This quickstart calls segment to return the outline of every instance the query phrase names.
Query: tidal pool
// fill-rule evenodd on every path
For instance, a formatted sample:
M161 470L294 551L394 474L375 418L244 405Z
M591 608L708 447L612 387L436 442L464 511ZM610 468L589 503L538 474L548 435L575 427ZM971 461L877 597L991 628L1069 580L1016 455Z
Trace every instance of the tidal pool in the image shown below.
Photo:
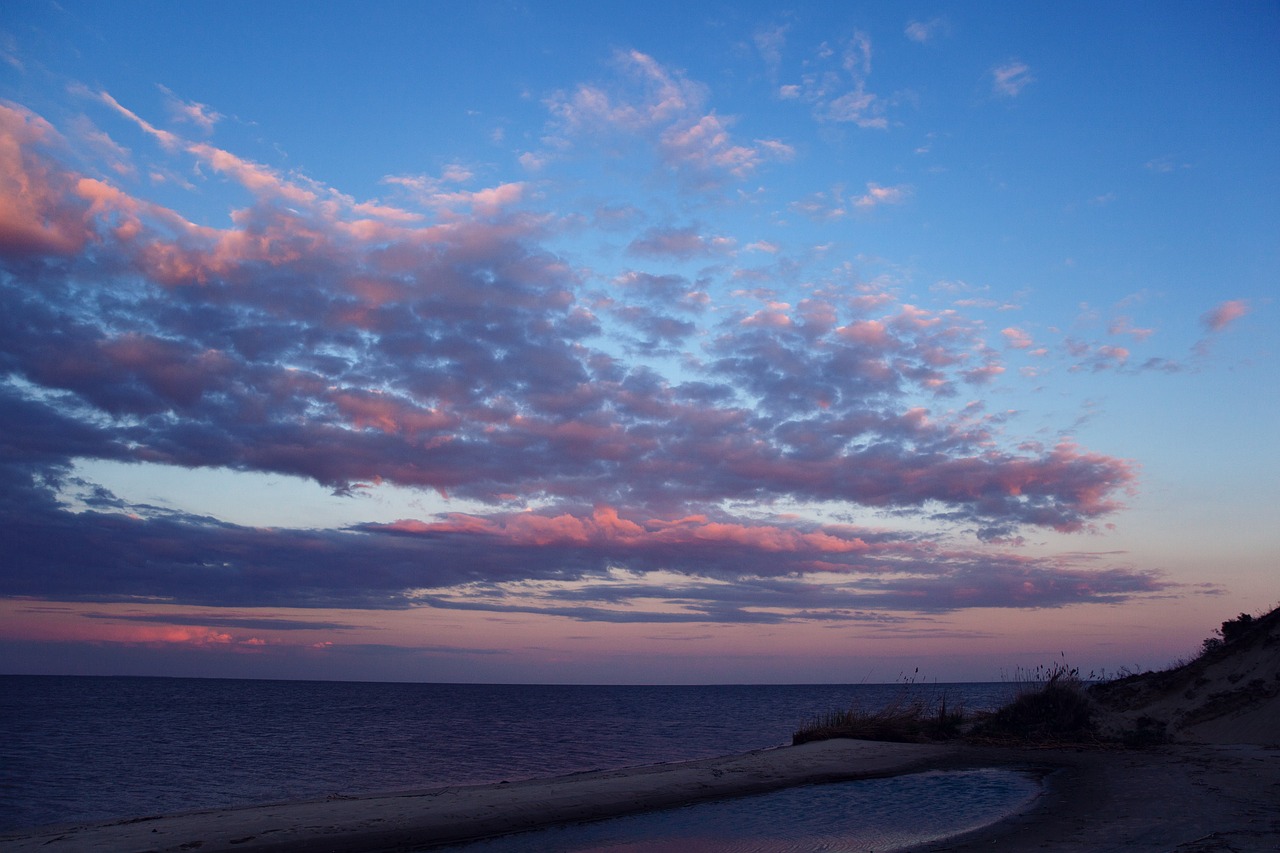
M980 828L1022 809L1040 793L1040 784L1032 774L1006 770L978 769L958 771L935 771L885 778L795 787L771 793L710 802L588 823L565 825L439 849L469 853L513 853L533 850L560 853L685 853L692 850L707 853L881 853L916 846Z

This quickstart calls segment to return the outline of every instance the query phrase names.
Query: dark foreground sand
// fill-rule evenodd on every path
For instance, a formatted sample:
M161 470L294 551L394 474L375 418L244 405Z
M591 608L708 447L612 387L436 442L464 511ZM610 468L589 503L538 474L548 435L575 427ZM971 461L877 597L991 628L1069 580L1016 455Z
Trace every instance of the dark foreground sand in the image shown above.
M193 813L102 824L51 828L0 835L4 851L246 851L361 851L404 850L563 822L593 819L723 797L762 792L798 784L900 774L935 768L996 767L1025 768L1045 772L1045 792L1028 810L978 832L925 848L934 851L1137 851L1195 853L1280 850L1280 750L1256 746L1178 745L1140 751L999 749L953 745L907 745L848 740L831 740L710 760L571 775L554 779Z
M1045 792L1027 811L962 838L921 849L957 853L981 851L1058 851L1062 853L1137 851L1141 853L1250 853L1280 850L1280 749L1253 745L1179 744L1142 750L978 750L962 752L961 759L988 766L1036 766L1052 770L1044 780Z

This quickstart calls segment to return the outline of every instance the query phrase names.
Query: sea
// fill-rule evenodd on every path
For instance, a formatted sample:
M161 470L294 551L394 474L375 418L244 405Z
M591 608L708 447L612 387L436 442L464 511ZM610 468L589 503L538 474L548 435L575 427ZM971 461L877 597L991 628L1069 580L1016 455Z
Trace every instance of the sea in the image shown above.
M789 744L793 731L822 714L854 706L872 708L918 699L978 710L999 707L1017 688L1009 683L925 684L640 686L437 684L118 677L0 676L0 831L263 803L507 781L726 755Z

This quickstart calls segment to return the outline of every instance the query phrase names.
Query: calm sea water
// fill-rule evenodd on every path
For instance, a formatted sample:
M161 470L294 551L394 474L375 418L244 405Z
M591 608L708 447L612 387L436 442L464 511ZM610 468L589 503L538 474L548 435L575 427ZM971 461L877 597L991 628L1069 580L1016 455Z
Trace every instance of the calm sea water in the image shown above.
M792 731L816 715L855 704L873 708L902 697L904 690L928 700L940 694L971 709L997 707L1015 690L1010 684L723 686L550 686L303 682L196 679L0 676L0 830L267 802L511 780L723 755L789 743Z
M1038 781L1027 774L1005 770L979 769L947 772L927 772L894 777L795 787L769 793L716 801L588 823L568 824L477 842L435 849L434 853L658 853L867 853L914 850L925 844L985 826L1031 802L1041 790Z

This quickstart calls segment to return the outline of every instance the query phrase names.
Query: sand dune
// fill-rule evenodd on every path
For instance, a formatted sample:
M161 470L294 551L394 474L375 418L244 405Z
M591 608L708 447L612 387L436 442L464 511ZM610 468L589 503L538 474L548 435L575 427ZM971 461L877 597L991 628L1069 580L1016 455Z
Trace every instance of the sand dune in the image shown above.
M1169 671L1137 675L1093 688L1090 694L1100 707L1101 729L1115 733L1125 730L1150 733L1154 739L1160 732L1174 741L1223 744L1244 743L1280 746L1280 608L1243 625L1237 619L1234 636L1195 660Z

